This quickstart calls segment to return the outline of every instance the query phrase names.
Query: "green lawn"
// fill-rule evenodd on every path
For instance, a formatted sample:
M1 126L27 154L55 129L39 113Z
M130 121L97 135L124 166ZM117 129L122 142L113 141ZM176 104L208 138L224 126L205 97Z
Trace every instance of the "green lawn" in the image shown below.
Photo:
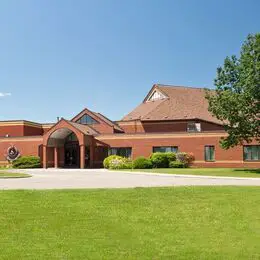
M0 179L3 178L24 178L31 177L31 175L23 173L19 173L4 171L0 170Z
M260 259L260 189L256 187L179 187L177 188L148 188L100 190L66 190L44 191L0 191L0 228L1 232L0 241L0 259L114 259L236 259Z
M220 176L241 177L253 177L260 178L260 169L242 169L222 168L183 168L179 169L173 168L161 168L157 169L137 169L131 170L129 171L134 171L141 172L139 171L147 172L160 173L175 174L194 175L215 176ZM130 170L125 170L128 171Z

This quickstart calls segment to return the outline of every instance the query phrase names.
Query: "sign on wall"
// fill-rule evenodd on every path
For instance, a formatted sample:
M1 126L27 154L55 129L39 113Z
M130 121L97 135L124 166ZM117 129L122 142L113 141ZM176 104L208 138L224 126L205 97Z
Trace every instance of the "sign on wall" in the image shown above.
M9 148L8 146L6 158L8 161L13 161L17 159L20 155L20 153L18 149L13 145L12 144Z

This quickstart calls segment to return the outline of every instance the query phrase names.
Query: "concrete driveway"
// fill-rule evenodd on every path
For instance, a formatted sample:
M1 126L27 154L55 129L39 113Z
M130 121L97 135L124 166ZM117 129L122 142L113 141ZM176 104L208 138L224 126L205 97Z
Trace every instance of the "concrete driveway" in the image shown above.
M29 178L5 179L0 179L0 189L66 189L89 188L122 188L145 187L168 186L182 186L205 185L225 185L248 186L260 186L260 178L244 178L222 177L193 176L181 175L156 174L152 173L137 173L114 171L114 172L103 169L80 170L78 169L35 169L31 170L19 170L22 172L26 172L33 176Z

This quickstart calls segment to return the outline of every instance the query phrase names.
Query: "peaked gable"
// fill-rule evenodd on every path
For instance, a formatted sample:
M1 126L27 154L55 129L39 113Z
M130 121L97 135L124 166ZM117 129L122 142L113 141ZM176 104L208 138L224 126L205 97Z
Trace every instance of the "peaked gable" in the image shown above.
M157 89L155 89L150 93L152 94L148 95L144 101L145 102L160 100L166 99L167 97L167 96Z
M115 130L119 132L123 132L123 130L114 122L110 120L103 115L102 114L91 111L89 109L85 108L70 121L75 122L82 124L86 124L89 125L101 133L113 133Z
M87 114L85 114L83 115L75 122L80 124L87 125L98 124L99 122L89 115Z
M154 85L147 95L143 102L131 112L124 117L123 117L122 121L136 120L149 121L172 120L191 120L198 119L222 125L223 123L212 115L208 110L208 102L205 97L205 88L198 88L175 86L158 85ZM148 101L155 91L162 93L166 98L158 98L152 101Z

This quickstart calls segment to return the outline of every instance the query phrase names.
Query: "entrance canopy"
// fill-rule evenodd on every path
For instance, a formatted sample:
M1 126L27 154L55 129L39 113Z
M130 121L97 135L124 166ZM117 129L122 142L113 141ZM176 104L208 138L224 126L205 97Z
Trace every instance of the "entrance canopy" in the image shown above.
M58 152L59 148L64 147L64 144L67 137L73 133L77 139L80 150L80 168L85 168L85 148L86 146L90 147L90 150L93 151L93 137L99 133L88 125L84 125L66 120L62 119L54 125L49 131L44 134L43 139L43 167L47 169L47 164L48 158L47 154L48 150L47 148L54 148L54 166L58 168Z
M54 139L63 140L70 134L73 132L76 136L79 142L79 145L84 145L85 143L85 136L94 136L98 135L98 132L89 126L88 125L84 125L66 120L62 119L54 125L48 132L44 134L43 139L43 144L44 146L48 146L50 140L50 146L52 142L50 139Z

